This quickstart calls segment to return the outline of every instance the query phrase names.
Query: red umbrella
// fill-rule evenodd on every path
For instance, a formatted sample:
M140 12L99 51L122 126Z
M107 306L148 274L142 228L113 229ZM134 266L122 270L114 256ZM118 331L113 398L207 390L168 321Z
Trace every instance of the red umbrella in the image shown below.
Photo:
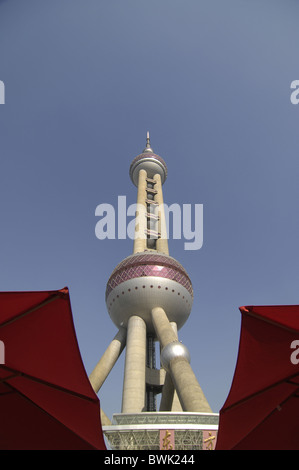
M80 354L74 327L68 288L57 291L29 292L0 292L0 341L5 353L0 363L0 449L23 450L21 449L46 450L105 449L100 419L100 406L99 401L89 382Z
M299 450L299 306L267 306L255 307L241 307L242 320L238 358L234 376L229 394L223 407L220 412L219 429L216 450Z

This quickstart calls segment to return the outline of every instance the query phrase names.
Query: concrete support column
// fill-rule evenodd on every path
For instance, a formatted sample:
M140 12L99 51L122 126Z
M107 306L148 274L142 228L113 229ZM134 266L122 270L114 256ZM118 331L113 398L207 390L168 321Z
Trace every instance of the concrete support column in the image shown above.
M184 412L185 411L194 412L210 412L212 411L206 399L187 359L184 355L175 353L175 347L170 355L167 369L170 374ZM152 321L162 349L162 357L163 355L163 350L167 345L170 350L169 345L172 343L179 344L175 332L171 326L166 314L162 308L159 307L152 309Z
M160 174L156 174L154 177L155 182L156 180L155 189L158 191L155 197L155 201L159 204L158 209L159 220L158 225L158 231L161 235L161 238L157 239L156 246L157 251L165 254L169 255L168 242L167 229L165 215L162 187L161 178Z
M183 410L180 402L176 391L174 387L174 394L171 409L171 411L182 412ZM177 324L174 322L170 322L171 325L176 334L178 340L178 335Z
M146 197L146 190L147 184L146 180L147 174L145 170L141 169L139 172L138 184L137 197L137 209L136 220L135 235L134 242L133 253L142 252L146 250L147 246L147 238L146 234L147 224L146 212L147 214Z
M126 330L122 327L115 336L99 361L92 372L89 377L92 387L97 394L112 369L123 350L126 342Z
M174 394L173 399L171 410L173 412L182 412L183 410L182 406L178 397L176 390L175 390Z
M128 322L125 367L123 388L122 409L122 413L139 413L145 410L145 385L146 363L146 324L139 316L131 316Z
M163 387L159 411L183 411L175 389L173 383L170 373L166 371L165 379ZM178 339L177 334L177 324L174 322L169 322L176 335L177 340Z
M169 343L172 342L177 341L177 336L171 325L165 312L161 307L157 307L152 309L151 314L152 319L155 330L162 349Z
M162 391L162 395L161 398L159 412L165 411L171 411L174 395L175 390L174 387L170 374L167 372L165 376L165 379Z

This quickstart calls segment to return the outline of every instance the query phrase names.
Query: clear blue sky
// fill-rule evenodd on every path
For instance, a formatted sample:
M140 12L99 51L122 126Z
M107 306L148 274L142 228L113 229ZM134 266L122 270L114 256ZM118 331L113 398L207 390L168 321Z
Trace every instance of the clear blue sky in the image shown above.
M128 177L131 160L144 149L146 132L150 131L152 147L167 161L169 176L163 188L166 203L204 204L204 244L199 251L184 251L184 240L170 240L171 254L183 264L192 279L196 297L189 320L180 332L180 338L190 350L192 366L214 411L219 411L229 391L238 351L241 305L298 304L299 178L299 107L290 103L290 83L299 78L298 57L299 30L298 26L299 6L296 1L220 0L1 0L0 5L0 78L5 84L5 105L0 105L0 290L47 290L69 286L77 336L86 370L89 374L117 331L107 314L104 297L106 282L115 265L132 252L132 240L98 240L95 235L95 208L102 203L116 204L118 195L126 195L129 204L136 202L136 190ZM108 416L120 411L124 354L100 392L101 405Z

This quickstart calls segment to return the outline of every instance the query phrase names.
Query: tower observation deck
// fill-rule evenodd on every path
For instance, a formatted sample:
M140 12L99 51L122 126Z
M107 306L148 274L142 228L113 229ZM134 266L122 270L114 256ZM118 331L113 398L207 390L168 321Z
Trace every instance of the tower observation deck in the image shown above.
M191 367L189 350L178 339L178 332L190 316L193 300L193 290L191 281L184 267L174 258L169 253L162 187L167 177L167 166L163 159L152 150L148 132L145 146L143 152L133 159L130 168L130 177L137 190L137 207L133 253L118 264L109 277L106 288L106 305L111 319L119 330L89 377L94 390L98 393L100 389L124 348L125 348L125 362L121 413L113 416L112 424L104 415L102 419L104 432L113 449L159 449L166 445L181 449L189 448L196 449L203 448L204 432L208 431L216 435L218 420L218 414L213 413ZM159 440L163 432L176 435L173 439ZM159 366L156 355L156 343L160 346ZM162 394L158 411L156 397Z

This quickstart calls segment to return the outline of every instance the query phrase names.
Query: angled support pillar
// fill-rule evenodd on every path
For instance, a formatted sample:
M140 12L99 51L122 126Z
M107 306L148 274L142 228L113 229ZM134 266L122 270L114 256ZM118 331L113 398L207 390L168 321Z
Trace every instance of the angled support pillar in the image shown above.
M159 411L183 411L175 389L173 383L170 373L166 371L165 379L163 387ZM177 333L177 324L174 322L169 322L174 331L178 340Z
M97 394L122 352L125 346L126 342L126 331L124 328L120 328L118 332L106 350L89 377L90 383Z
M165 312L162 308L159 307L152 309L151 315L154 327L162 349L161 358L162 364L166 370L170 373L173 383L178 395L183 411L198 412L210 412L212 411L207 401L192 369L190 365L190 357L187 348L177 340L177 336L173 330Z

